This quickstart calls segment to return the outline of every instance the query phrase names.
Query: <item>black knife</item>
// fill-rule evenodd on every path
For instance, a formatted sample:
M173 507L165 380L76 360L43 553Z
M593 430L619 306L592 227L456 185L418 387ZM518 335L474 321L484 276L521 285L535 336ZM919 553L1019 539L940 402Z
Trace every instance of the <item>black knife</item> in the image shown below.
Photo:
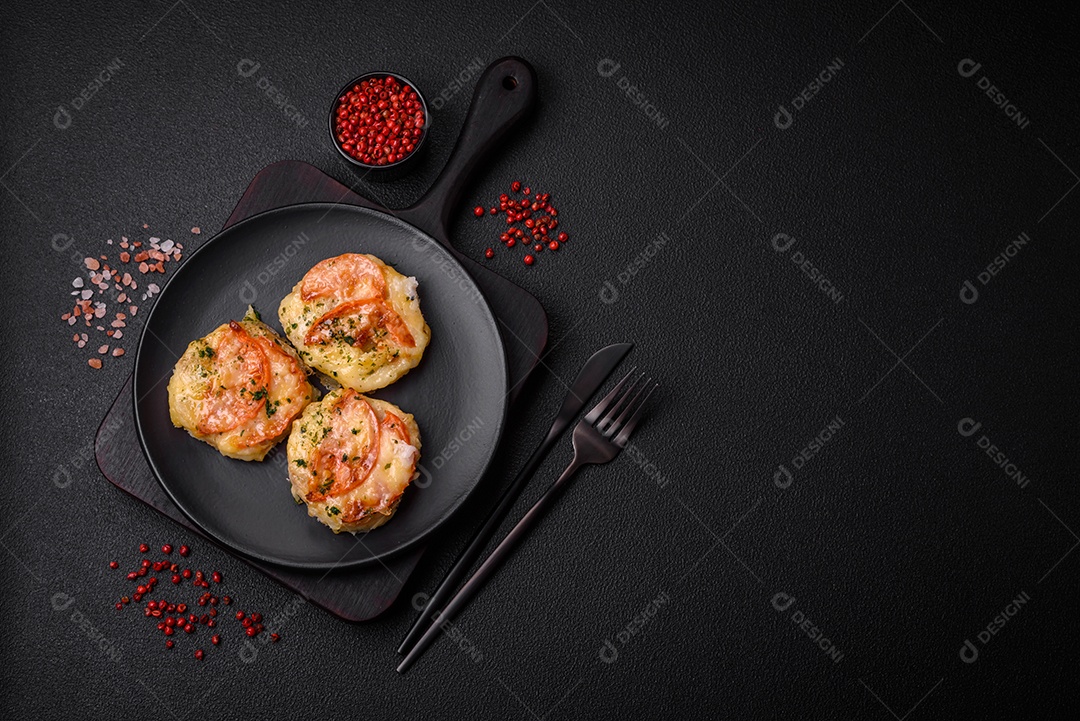
M454 592L458 584L467 573L507 514L516 499L550 449L591 397L634 346L629 343L620 343L607 346L593 354L579 373L567 394L559 411L545 439L539 444L517 476L504 493L484 524L476 533L425 606L399 648L398 654L405 654L424 633L430 625L432 616Z

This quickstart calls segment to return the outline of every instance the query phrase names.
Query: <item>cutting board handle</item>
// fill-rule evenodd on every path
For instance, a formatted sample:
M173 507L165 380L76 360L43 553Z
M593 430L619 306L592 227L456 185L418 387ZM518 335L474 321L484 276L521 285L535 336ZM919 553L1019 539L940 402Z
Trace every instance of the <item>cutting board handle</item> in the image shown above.
M450 216L477 165L514 124L534 108L537 97L537 79L533 67L522 58L510 56L496 60L487 67L478 80L471 104L459 138L442 172L425 195L409 208L395 212L397 216L423 230L445 245L449 246L447 227Z

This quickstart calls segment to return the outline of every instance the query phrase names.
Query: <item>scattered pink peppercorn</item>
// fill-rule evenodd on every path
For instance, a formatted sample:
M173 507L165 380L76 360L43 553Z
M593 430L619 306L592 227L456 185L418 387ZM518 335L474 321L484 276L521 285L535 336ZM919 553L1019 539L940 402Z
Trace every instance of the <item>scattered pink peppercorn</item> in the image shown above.
M499 241L509 250L519 244L532 250L526 253L532 258L525 263L529 266L536 262L536 256L546 248L550 250L558 250L567 239L566 231L556 232L559 222L556 218L558 211L551 203L551 193L534 192L530 186L524 186L521 181L515 180L510 185L511 194L503 193L499 195L498 206L492 206L485 214L496 215L503 212L507 227L499 235ZM489 247L484 249L484 257L489 260L494 257L495 247ZM479 218L485 215L483 206L476 206L473 210L475 216ZM518 193L531 197L512 196ZM531 239L525 235L527 230L531 235Z

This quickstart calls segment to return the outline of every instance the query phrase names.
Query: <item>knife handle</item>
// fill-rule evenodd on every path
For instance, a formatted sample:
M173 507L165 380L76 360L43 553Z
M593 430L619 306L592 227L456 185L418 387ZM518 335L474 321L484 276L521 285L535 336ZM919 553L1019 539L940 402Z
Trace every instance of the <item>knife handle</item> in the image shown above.
M443 610L407 654L397 668L398 673L404 673L440 634L446 622L452 620L457 614L476 594L509 556L530 530L546 513L578 470L584 465L576 453L573 460L558 479L530 509L499 544ZM429 603L426 609L434 608L434 604Z
M554 426L544 440L538 445L513 481L500 498L498 503L485 522L477 531L420 613L398 650L399 655L406 653L424 633L430 625L432 616L453 594L458 585L480 555L510 510L522 490L534 474L542 460L561 432L561 428Z

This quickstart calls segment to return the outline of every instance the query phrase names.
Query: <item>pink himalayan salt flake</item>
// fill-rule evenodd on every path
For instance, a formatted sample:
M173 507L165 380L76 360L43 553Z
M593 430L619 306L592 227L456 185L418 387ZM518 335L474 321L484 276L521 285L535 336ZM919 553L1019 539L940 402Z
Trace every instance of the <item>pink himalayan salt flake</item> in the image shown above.
M125 351L121 348L115 348L112 352L112 356L115 357L119 357L123 355Z
M201 229L197 226L191 229L191 233L197 235L201 233Z
M84 259L85 266L91 270L98 270L100 267L100 262L96 259L89 257Z
M129 310L132 316L134 316L138 310L138 306L134 305L130 305L132 306L129 306Z
M109 349L109 347L106 343L106 345L99 346L98 353L103 355L107 353Z

